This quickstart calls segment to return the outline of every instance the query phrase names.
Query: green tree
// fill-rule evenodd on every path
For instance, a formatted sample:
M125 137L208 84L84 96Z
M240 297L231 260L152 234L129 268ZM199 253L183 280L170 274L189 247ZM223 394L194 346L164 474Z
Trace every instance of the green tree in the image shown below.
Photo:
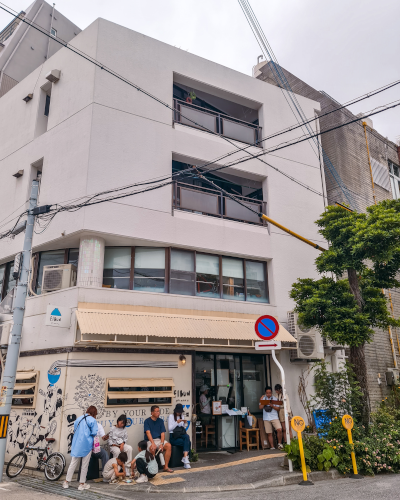
M290 296L295 300L300 322L307 327L317 327L323 336L331 340L350 347L350 360L363 395L362 402L363 419L368 422L370 413L364 345L372 340L375 328L386 329L390 326L398 326L400 322L391 318L388 310L386 297L382 293L382 288L397 288L400 284L396 277L400 267L400 200L386 200L368 208L366 214L349 211L338 206L329 206L316 223L320 228L319 232L330 243L329 248L316 258L317 271L323 276L319 280L309 279L299 279L293 284ZM329 277L326 273L333 273L334 277Z

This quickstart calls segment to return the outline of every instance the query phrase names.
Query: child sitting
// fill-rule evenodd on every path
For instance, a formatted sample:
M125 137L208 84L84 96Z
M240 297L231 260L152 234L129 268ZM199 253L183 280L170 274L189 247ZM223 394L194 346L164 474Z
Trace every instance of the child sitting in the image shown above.
M128 458L126 452L121 452L116 458L112 458L108 460L104 467L103 474L102 472L104 482L110 482L118 478L124 479L126 476L125 466L125 462L127 462ZM121 469L121 473L120 471L119 467Z
M135 467L140 475L136 482L141 483L148 482L148 478L153 479L158 472L158 467L157 462L153 454L149 453L151 452L147 450L147 442L143 440L138 443L138 453L131 463L131 468L132 472Z

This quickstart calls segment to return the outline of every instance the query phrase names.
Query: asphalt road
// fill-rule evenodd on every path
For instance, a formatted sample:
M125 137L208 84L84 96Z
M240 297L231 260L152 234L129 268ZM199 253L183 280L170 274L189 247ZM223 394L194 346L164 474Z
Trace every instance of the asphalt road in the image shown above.
M361 480L341 479L330 481L321 481L312 486L301 486L295 485L247 491L237 491L218 493L195 493L195 499L220 500L264 500L271 497L275 500L320 500L324 498L331 500L391 500L399 498L400 480L400 475L382 475L374 478L365 478ZM71 490L60 490L61 495L56 494L48 494L13 483L0 483L0 498L10 500L64 500L65 496L61 494L65 491L72 494ZM132 492L132 497L136 500L141 496L148 498L161 497L165 500L184 500L189 496L193 497L193 494L160 493L154 494ZM87 492L76 492L76 497L84 499ZM113 495L119 495L116 491Z

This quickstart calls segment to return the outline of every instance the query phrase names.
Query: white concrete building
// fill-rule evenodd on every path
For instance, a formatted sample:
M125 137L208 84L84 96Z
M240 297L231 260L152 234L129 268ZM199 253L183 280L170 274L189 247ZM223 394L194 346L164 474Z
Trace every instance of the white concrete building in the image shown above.
M26 10L19 13L0 33L0 97L2 96L63 47L57 40L69 43L81 30L52 6L43 0L35 0ZM51 33L51 38L44 36L39 30Z
M287 329L287 313L294 308L288 294L296 278L315 276L315 250L277 229L259 224L259 218L193 175L159 189L58 214L44 231L38 226L34 237L32 287L36 294L27 298L19 370L19 387L15 392L15 405L10 425L9 454L16 452L29 430L28 416L39 424L34 430L38 442L50 435L56 438L55 448L67 454L73 421L91 404L95 404L106 431L123 412L130 418L129 436L133 445L143 437L143 421L154 402L160 404L163 416L171 412L176 402L185 404L189 415L199 412L200 386L209 385L212 398L232 407L247 406L255 414L266 384L280 383L280 374L268 355L255 351L254 321L262 314L272 314ZM174 113L166 106L64 48L15 86L0 101L0 138L0 214L10 228L11 220L25 209L33 177L41 176L39 205L64 205L104 191L166 177L193 164L199 166L230 154L214 163L213 168L262 152L262 148L296 136L295 132L255 145L250 145L294 123L283 94L278 88L99 18L75 38L74 46L175 109ZM207 176L257 210L266 210L269 216L314 241L324 244L313 223L324 209L323 198L306 190L282 172L322 192L319 161L305 142L263 158L281 172L254 158ZM235 434L231 416L223 415L210 422L204 414L197 431L197 447L233 447ZM321 339L314 337L315 345L304 362L291 362L298 350L284 348L278 356L286 371L293 412L304 413L297 396L298 378L308 361L325 355ZM12 239L0 239L0 276L3 300L15 284L12 278L13 258L22 248L23 232ZM43 293L49 285L43 282L44 265L77 265L77 283L57 291ZM312 116L319 103L298 96L306 116ZM50 84L45 75L54 70L60 71L60 80ZM38 80L37 89L29 103L22 101ZM64 321L55 327L50 314L61 314ZM13 429L25 421L24 434ZM187 95L197 96L191 105ZM211 130L203 130L189 119ZM12 176L23 169L22 177ZM26 398L20 398L24 386Z

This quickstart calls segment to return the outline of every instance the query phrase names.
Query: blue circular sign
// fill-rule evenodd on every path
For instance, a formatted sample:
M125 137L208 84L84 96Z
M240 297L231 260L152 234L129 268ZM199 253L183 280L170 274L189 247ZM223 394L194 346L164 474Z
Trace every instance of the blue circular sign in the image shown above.
M279 332L279 323L274 317L269 315L259 317L255 324L255 331L258 337L264 340L271 340L276 337Z
M130 427L133 423L132 419L128 417L127 420L127 422L126 427Z

